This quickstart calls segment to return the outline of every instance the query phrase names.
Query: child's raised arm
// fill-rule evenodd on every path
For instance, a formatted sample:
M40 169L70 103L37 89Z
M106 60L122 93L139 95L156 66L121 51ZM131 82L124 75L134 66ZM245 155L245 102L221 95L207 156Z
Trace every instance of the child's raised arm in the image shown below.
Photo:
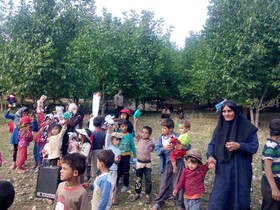
M135 137L136 139L139 138L139 134L138 130L137 126L138 128L137 123L139 118L134 118L134 129L135 133L134 131Z

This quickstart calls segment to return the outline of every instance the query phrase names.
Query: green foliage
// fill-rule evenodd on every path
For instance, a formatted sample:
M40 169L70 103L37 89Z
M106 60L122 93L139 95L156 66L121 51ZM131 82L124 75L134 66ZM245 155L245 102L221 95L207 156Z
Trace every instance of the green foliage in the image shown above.
M34 4L21 1L21 5L18 11L13 11L7 20L5 28L8 32L8 39L3 41L3 45L6 49L3 54L3 74L0 79L5 89L14 91L28 97L37 97L43 93L54 99L62 97L79 98L91 97L92 91L102 91L106 98L111 98L121 87L128 98L133 98L140 100L165 99L178 95L176 70L178 73L177 53L169 42L171 27L164 35L163 30L163 19L155 20L152 12L142 11L141 15L134 12L124 14L123 19L114 17L104 9L101 17L95 15L94 1L61 1L57 2L52 0L46 1L34 1Z
M206 24L205 29L201 35L194 35L186 40L186 47L184 53L186 64L185 74L190 76L190 87L180 87L181 94L192 94L199 100L226 98L234 99L238 104L251 109L256 108L258 113L263 106L261 104L268 104L279 95L280 86L279 84L280 78L279 63L280 59L279 48L280 40L279 36L280 26L280 1L268 1L258 0L250 1L246 0L242 1L237 1L223 0L219 1L213 0L209 9L209 18Z

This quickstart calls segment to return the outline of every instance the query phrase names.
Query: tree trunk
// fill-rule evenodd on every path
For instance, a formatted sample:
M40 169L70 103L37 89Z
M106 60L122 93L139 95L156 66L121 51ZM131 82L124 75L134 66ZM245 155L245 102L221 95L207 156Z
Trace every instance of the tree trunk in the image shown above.
M159 101L157 99L156 104L156 110L158 113L159 107Z
M263 103L265 96L268 90L268 88L266 87L263 92L258 104L257 103L255 117L254 121L254 125L258 128L259 120L259 113L261 109L261 107Z
M250 115L251 123L254 124L254 113L253 108L250 108Z
M145 110L145 106L146 102L147 101L143 100L143 108L142 109L144 113Z
M256 110L255 117L255 121L254 125L258 128L259 122L259 116L260 110L258 107Z
M21 106L23 106L24 100L24 96L21 96Z
M103 82L102 92L101 107L101 116L104 116L105 112L105 105L106 107L105 98L105 87L103 86L105 86Z
M75 96L74 97L74 104L75 102L78 106L79 104L79 97Z
M3 111L4 109L4 103L2 98L1 101L1 106L0 110Z
M137 99L135 99L135 110L137 110L139 105L139 100Z

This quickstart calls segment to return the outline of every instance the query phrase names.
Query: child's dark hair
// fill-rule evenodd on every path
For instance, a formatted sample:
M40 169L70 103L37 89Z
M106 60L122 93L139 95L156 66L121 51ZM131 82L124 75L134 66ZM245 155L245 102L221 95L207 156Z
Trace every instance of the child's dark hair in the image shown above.
M271 120L270 124L269 125L270 132L270 136L279 136L280 134L280 118L275 119Z
M118 122L118 126L124 125L128 125L128 121L125 119L120 119Z
M0 209L3 210L7 210L12 204L14 200L15 195L15 191L13 185L8 181L4 180L0 180Z
M152 133L152 128L148 126L143 126L142 130L143 129L146 129L149 133L150 136Z
M53 128L55 128L59 130L59 133L61 131L62 127L60 124L55 124Z
M86 136L81 134L83 143L90 143L90 141ZM91 137L92 133L91 132L88 128L84 128L88 136Z
M95 127L99 127L103 125L102 124L105 122L105 118L100 116L98 116L93 119L93 124Z
M191 127L191 125L189 121L186 120L179 123L182 124L185 128L190 129Z
M161 124L161 126L164 126L168 128L169 129L174 128L174 121L172 119L168 118L166 119L164 119Z
M74 170L77 170L79 175L84 173L86 169L86 157L83 155L79 153L71 153L73 154L69 154L63 157L62 162L62 163L67 164Z
M97 156L98 161L102 163L103 163L106 168L110 168L114 162L114 152L113 154L112 150L103 150L99 152Z

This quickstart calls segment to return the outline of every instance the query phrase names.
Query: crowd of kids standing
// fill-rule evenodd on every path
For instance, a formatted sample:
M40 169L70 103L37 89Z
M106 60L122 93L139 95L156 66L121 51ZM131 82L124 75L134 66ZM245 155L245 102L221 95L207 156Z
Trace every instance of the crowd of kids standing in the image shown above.
M203 165L201 150L191 147L191 139L189 133L191 126L189 121L183 120L178 124L180 136L174 132L175 125L173 120L169 118L162 119L161 125L161 133L155 143L151 138L152 128L146 124L138 131L138 121L142 118L138 116L131 122L132 111L123 107L122 91L115 96L116 119L117 123L111 127L104 117L96 116L92 118L94 129L83 128L83 113L79 107L73 103L68 106L67 111L63 113L63 107L57 106L55 114L44 113L43 104L46 98L42 96L38 102L36 112L29 115L29 110L26 106L18 109L15 114L10 113L13 106L11 103L5 114L5 118L12 120L14 124L10 124L11 138L10 142L13 146L12 163L10 169L18 173L25 173L26 169L27 151L30 142L34 141L33 155L35 164L34 168L35 172L46 166L56 167L61 166L60 177L62 181L58 186L53 206L54 210L65 209L86 210L109 209L118 202L118 189L122 193L127 193L131 182L130 175L131 158L135 158L136 178L134 185L134 193L127 197L132 202L138 199L143 199L145 203L152 203L151 193L153 184L152 171L152 155L154 151L159 156L160 174L161 179L158 191L151 208L154 210L163 208L166 201L173 196L177 209L200 210L201 198L205 190L204 179L209 169L215 170L215 178L207 206L208 210L246 210L250 209L250 196L252 177L252 159L258 148L257 128L250 122L242 116L235 102L231 101L224 101L220 108L219 120L207 149L206 161ZM279 170L280 146L280 119L274 119L269 123L270 137L264 147L262 160L263 176L261 186L263 196L262 209L280 209L280 174ZM4 205L5 192L0 191L0 206ZM89 190L93 191L91 206L88 201L88 194ZM145 196L141 195L144 180ZM0 167L3 158L0 152ZM12 204L7 203L7 208Z

